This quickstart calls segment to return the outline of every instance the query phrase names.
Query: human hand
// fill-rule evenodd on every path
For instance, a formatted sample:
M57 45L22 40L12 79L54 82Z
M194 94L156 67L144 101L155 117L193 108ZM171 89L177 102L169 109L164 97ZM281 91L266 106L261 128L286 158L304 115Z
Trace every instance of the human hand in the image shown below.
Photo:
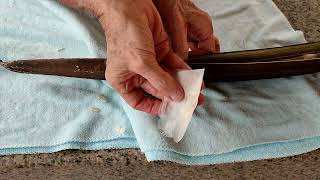
M153 114L158 114L161 102L164 97L167 97L174 101L181 101L184 97L184 92L181 86L172 76L175 70L180 69L190 69L184 61L171 50L167 34L164 28L159 13L151 0L137 0L133 1L125 0L65 0L61 0L62 3L75 8L88 10L98 17L105 31L107 42L107 47L108 57L106 73L106 79L109 83L123 98L129 105L138 110ZM150 94L157 98L150 98L146 96L144 91Z
M189 54L197 55L201 55L211 53L220 52L220 46L218 38L212 33L214 33L212 25L211 18L208 14L200 9L189 0L153 0L160 14L164 24L164 26L171 40L171 44L174 52L178 54L182 59L187 60L188 56L188 52L189 48L192 50Z

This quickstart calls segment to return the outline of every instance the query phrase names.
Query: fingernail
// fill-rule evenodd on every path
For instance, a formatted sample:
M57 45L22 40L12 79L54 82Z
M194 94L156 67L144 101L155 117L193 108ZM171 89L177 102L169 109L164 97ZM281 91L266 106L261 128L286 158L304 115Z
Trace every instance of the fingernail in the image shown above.
M181 87L177 89L175 94L170 96L170 99L173 101L182 101L184 97L184 92L183 87L182 89Z

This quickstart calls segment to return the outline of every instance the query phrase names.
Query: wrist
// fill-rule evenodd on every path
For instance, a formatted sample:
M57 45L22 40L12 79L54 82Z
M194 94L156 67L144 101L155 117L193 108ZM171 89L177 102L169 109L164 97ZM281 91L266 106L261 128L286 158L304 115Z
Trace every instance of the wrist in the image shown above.
M128 27L129 26L140 24L144 24L145 17L143 16L146 12L147 13L145 8L146 6L142 3L147 2L144 0L101 0L104 2L102 3L98 10L101 12L98 16L100 23L105 31L106 35L118 35L115 37L119 37L120 34L129 30Z
M59 0L61 3L72 8L79 9L86 11L87 11L98 17L106 13L113 13L117 12L120 13L126 8L126 4L130 3L130 1L128 0Z
M106 0L58 0L58 1L67 6L72 8L86 11L91 13L96 16L99 16L99 12L101 12L101 9L102 5L106 4L103 2Z

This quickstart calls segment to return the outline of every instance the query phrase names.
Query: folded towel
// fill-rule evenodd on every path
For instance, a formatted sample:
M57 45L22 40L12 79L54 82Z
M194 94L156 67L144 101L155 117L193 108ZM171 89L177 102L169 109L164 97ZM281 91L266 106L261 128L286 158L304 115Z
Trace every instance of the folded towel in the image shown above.
M167 160L187 164L211 164L279 157L299 154L316 149L320 144L320 120L317 115L320 109L319 93L320 85L319 74L271 80L207 84L205 105L197 109L182 141L177 144L160 133L157 126L159 118L153 118L146 114L133 110L111 89L105 81L87 80L36 75L26 75L13 73L0 68L0 154L52 152L70 148L82 149L139 148L145 153L148 160ZM7 60L37 58L81 57L105 57L105 46L103 33L97 21L87 14L70 10L51 0L31 0L27 1L3 0L0 4L0 59ZM223 51L229 51L262 48L296 44L305 42L302 32L294 31L279 9L269 0L238 1L234 0L195 0L198 5L209 12L214 17L215 33L220 37Z

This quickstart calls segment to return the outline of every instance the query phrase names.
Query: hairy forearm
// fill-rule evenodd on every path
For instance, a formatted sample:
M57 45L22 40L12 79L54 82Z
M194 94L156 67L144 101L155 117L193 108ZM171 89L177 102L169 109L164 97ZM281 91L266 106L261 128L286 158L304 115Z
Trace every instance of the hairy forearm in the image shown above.
M97 17L99 18L100 17L106 15L113 16L111 15L116 15L125 14L129 9L134 1L130 0L59 0L61 3L69 7L86 11L91 13ZM113 18L108 18L111 19Z
M99 13L102 11L98 9L101 9L104 5L105 7L105 4L103 0L60 0L58 1L65 5L72 8L77 9L88 11L97 16L99 16Z
M108 45L108 51L110 51L110 48L114 46L119 44L129 46L128 40L133 38L138 40L133 40L132 41L130 46L140 47L142 43L137 43L140 45L136 45L137 41L150 32L150 26L154 27L155 23L154 18L156 13L153 5L152 0L59 0L65 5L77 9L85 10L90 12L97 17L104 30L107 39ZM140 32L143 28L144 32ZM157 31L153 32L157 34Z
M141 1L137 0L138 1L132 0L58 0L64 5L75 9L79 9L90 13L97 17L105 31L105 33L107 33L113 30L119 31L124 28L122 26L126 24L133 17L132 13L132 9L135 9L134 6Z

